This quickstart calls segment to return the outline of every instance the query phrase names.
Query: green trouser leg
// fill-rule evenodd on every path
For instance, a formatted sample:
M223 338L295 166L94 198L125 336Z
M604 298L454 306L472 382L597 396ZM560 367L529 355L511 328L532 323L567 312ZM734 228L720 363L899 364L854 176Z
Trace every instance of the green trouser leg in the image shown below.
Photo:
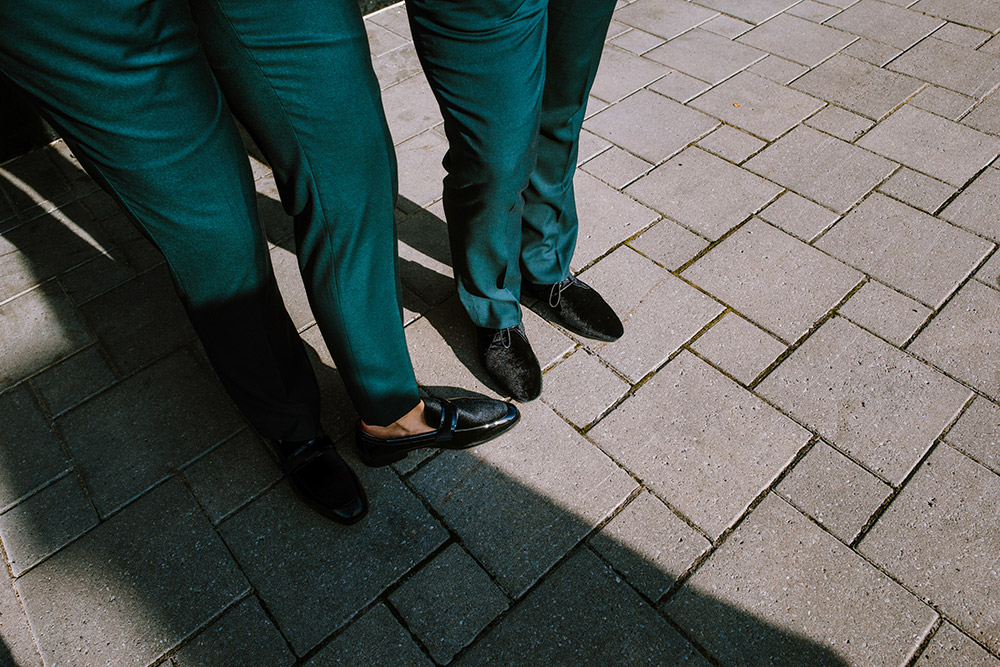
M93 176L113 194L165 256L183 302L219 376L249 420L265 437L307 439L319 431L319 393L303 347L278 295L264 236L257 215L252 177L239 135L199 40L212 41L219 26L194 24L187 2L126 0L81 4L33 1L0 5L0 71L32 94ZM273 156L284 181L283 201L295 214L300 242L306 253L305 278L325 336L351 339L331 351L364 420L386 424L412 408L418 400L403 336L394 282L391 157L377 96L370 93L371 67L354 68L366 52L363 27L351 0L330 3L251 3L275 28L259 49L288 50L287 71L273 70L236 94L232 101L261 134L286 138L288 126L318 136L323 130L311 126L322 115L324 125L351 125L363 138L343 149L334 139L326 148L338 153L353 177L317 185L330 174L310 171L312 144ZM322 109L329 99L311 88L306 70L330 65L343 67L342 80L325 79L344 98L358 98L349 115L337 116L343 109ZM344 284L360 287L362 300L377 292L380 298L345 316ZM316 117L270 107L281 91L309 108L316 99ZM325 198L324 188L338 192L370 176L375 184L353 194L346 212L337 208L346 197ZM258 70L257 53L247 46L244 64ZM384 347L371 355L373 332ZM307 5L314 13L291 10L290 4ZM233 26L218 39L234 41ZM320 283L335 278L332 288Z
M546 42L546 70L536 163L523 196L525 200L522 227L521 263L523 280L536 284L553 284L568 277L577 239L578 219L573 187L581 129L588 99L597 71L615 4L614 0L549 0L548 32Z
M443 0L407 0L412 31L418 53L442 111L450 147L445 159L444 201L459 297L475 325L502 329L520 323L519 296L523 269L530 282L553 283L566 277L575 245L577 221L572 186L580 127L614 4L613 0L535 0L526 2L473 0L457 4Z

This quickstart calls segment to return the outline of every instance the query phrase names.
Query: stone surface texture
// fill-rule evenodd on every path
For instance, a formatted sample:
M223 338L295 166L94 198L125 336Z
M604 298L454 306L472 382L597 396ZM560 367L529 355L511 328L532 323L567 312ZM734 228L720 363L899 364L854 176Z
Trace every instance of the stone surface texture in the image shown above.
M570 269L598 290L623 319L626 334L614 344L579 337L541 318L525 297L522 321L544 371L541 399L519 406L522 422L507 435L469 451L421 449L383 469L362 466L353 446L356 411L313 317L294 254L294 229L269 166L246 135L260 218L279 288L318 377L324 428L365 487L371 513L354 527L335 525L296 497L270 444L251 429L213 373L173 288L164 258L88 175L62 139L0 166L0 665L242 666L315 667L335 666L780 664L925 667L1000 664L1000 158L1000 4L995 0L617 0L580 138L573 192L581 221ZM399 170L395 213L404 326L418 383L434 392L500 394L479 363L473 329L456 296L442 187L447 139L400 2L363 18Z

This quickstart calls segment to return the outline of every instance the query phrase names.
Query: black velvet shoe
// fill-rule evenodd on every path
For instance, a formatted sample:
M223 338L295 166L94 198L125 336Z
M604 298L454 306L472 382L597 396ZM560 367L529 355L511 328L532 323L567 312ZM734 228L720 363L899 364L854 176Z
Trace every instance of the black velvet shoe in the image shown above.
M487 328L477 327L478 347L481 362L492 379L508 392L511 397L520 402L527 402L535 399L541 394L542 382L540 365L528 341L522 323L517 326L499 330Z
M511 428L519 421L520 415L516 407L510 403L488 398L457 398L451 399L425 398L425 419L429 425L437 425L437 429L428 433L392 439L380 439L362 431L359 423L356 433L356 443L361 461L371 467L383 466L401 460L412 450L428 447L447 449L466 449L494 439Z
M368 509L367 499L356 475L339 455L326 435L322 434L310 441L276 441L276 447L283 460L283 469L298 494L308 505L321 514L341 524L350 525L364 517Z
M539 299L538 309L543 317L558 324L571 332L587 338L610 342L618 340L624 333L623 325L620 319L598 292L571 274L569 277L559 283L548 285L526 285L527 292Z

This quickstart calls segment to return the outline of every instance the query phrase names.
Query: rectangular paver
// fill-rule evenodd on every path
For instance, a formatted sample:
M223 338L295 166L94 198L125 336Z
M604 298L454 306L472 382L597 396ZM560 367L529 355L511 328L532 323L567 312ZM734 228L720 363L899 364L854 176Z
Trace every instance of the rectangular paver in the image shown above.
M684 34L647 53L645 57L663 64L712 84L717 84L765 57L767 53L706 31L698 29Z
M714 539L735 522L762 491L780 474L811 437L808 432L687 351L681 354L589 432L590 437L609 454L641 478L656 493Z
M825 24L835 28L893 46L904 51L945 24L942 20L933 18L919 12L888 4L879 0L861 0L830 19Z
M887 65L889 69L909 75L972 97L982 97L993 89L1000 81L1000 57L973 49L969 47L940 40L931 36L907 51Z
M817 432L825 439L895 485L900 484L968 401L973 392L843 319L833 317L756 387L757 392Z
M817 98L829 101L876 121L883 118L923 87L925 84L917 79L876 67L861 60L838 54L794 82L793 87Z
M743 664L750 655L753 662L766 663L794 656L796 663L814 665L865 664L901 664L928 633L938 614L776 496L770 495L664 606L667 614L723 664Z
M669 40L714 17L719 13L682 0L637 0L616 12L615 17L618 21Z
M737 41L803 65L813 67L856 40L856 36L824 26L787 14L781 14L739 37Z

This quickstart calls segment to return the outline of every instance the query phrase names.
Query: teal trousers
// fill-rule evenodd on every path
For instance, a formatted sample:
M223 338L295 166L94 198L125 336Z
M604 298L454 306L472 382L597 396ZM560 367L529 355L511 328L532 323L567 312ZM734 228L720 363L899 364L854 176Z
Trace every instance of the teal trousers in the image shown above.
M589 96L616 0L407 0L410 24L418 54L443 115L449 146L445 159L444 204L450 238L453 265L460 298L474 325L504 329L522 321L519 305L521 281L548 285L566 279L576 242L578 222L573 186L579 136Z
M393 209L396 185L395 158L369 56L365 30L355 0L20 0L0 3L0 72L30 93L90 173L107 188L165 256L181 298L218 376L251 423L266 437L291 440L311 438L319 432L319 391L304 348L278 294L256 205L251 170L233 116L249 130L271 164L284 207L293 218L298 261L316 320L358 412L367 423L388 425L417 405L419 398L403 331L399 301Z

